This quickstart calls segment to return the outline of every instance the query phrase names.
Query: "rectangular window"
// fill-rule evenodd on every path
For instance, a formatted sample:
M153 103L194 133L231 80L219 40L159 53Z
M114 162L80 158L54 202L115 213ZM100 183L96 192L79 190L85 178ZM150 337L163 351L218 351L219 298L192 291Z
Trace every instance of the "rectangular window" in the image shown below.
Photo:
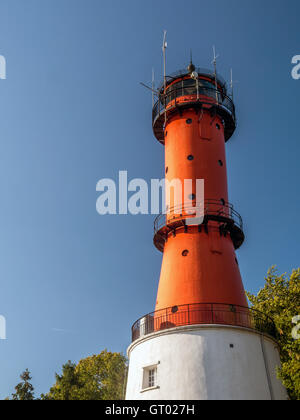
M142 390L146 390L157 387L157 366L153 365L143 369L143 375Z

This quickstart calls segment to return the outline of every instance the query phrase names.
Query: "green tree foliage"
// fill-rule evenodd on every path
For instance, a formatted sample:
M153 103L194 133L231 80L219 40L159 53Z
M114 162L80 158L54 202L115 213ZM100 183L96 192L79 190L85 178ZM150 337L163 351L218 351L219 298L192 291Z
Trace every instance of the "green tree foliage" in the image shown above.
M288 391L289 395L292 400L300 400L300 339L293 338L292 331L295 326L292 321L295 316L300 315L300 269L294 270L290 276L284 275L279 276L275 267L273 267L268 271L264 288L260 290L257 296L247 293L247 297L251 303L253 308L262 312L271 317L275 322L278 332L282 366L279 371L279 375Z
M80 379L76 372L76 365L70 361L64 365L63 364L62 371L61 375L56 374L56 382L54 386L50 390L49 394L43 395L41 397L42 400L76 400L76 392L81 386Z
M112 353L105 350L101 354L89 357L80 361L77 365L69 362L63 366L61 375L56 374L56 382L47 395L42 395L42 400L120 400L124 398L124 388L127 365L127 360L121 353Z
M34 388L32 384L29 382L33 379L32 378L27 368L21 375L20 377L22 382L18 384L15 388L15 392L12 396L12 400L26 400L31 401L29 400L34 400Z

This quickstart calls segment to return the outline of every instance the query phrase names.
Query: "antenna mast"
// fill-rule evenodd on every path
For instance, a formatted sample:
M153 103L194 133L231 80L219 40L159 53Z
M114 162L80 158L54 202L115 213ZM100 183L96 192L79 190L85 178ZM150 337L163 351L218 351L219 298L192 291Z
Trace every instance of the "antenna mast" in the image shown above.
M166 54L167 44L166 39L167 33L166 29L164 32L163 45L162 49L163 53L163 58L164 76L164 92L165 94L166 86Z
M216 50L214 45L213 47L213 51L214 57L213 61L214 67L215 82L216 94L216 99L218 105L219 103L218 91L217 76L217 59L219 56L220 55L216 55Z
M164 97L165 115L165 125L167 121L166 103L166 66L166 56L167 42L166 40L167 32L165 29L164 33L163 42L162 52L163 50L163 58L164 76Z
M153 68L152 71L152 107L154 107L154 101L155 103L154 99L155 83L155 73Z

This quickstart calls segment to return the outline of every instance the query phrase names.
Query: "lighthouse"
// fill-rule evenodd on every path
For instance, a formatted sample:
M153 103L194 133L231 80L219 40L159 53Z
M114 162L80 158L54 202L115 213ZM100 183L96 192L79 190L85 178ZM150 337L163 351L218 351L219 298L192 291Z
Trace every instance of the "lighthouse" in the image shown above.
M132 327L132 342L128 349L129 365L126 396L127 400L287 400L287 394L277 377L276 369L280 364L275 325L267 316L248 307L236 253L245 240L242 218L233 205L229 202L225 145L229 141L236 129L236 117L232 91L228 93L225 81L214 71L198 68L191 62L188 68L166 77L158 92L158 99L153 108L153 131L156 138L165 148L165 177L168 182L192 180L194 189L187 194L184 189L169 195L167 212L157 217L154 224L154 245L163 254L162 267L154 312L140 318ZM196 180L204 180L204 194L200 201L197 196ZM201 211L201 221L194 212L198 206ZM184 206L177 205L181 198Z

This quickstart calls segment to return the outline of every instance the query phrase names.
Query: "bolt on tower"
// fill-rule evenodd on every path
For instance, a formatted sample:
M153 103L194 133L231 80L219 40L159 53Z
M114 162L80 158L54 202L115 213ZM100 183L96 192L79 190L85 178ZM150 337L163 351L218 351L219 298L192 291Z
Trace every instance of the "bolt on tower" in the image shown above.
M232 98L228 94L225 82L217 73L195 67L192 62L188 68L165 78L159 92L159 97L153 108L153 129L155 137L165 148L165 177L170 182L176 178L183 184L186 179L203 179L205 184L202 208L203 220L200 225L190 211L198 205L195 190L187 196L184 190L172 195L167 213L156 217L154 229L154 246L163 253L163 259L155 311L137 321L132 328L132 344L127 351L130 359L126 399L167 400L261 399L286 399L286 393L276 376L276 368L280 363L274 323L264 315L249 309L235 252L244 242L243 222L241 217L229 202L228 193L225 145L236 129L235 107ZM179 201L185 203L184 209L175 205Z

